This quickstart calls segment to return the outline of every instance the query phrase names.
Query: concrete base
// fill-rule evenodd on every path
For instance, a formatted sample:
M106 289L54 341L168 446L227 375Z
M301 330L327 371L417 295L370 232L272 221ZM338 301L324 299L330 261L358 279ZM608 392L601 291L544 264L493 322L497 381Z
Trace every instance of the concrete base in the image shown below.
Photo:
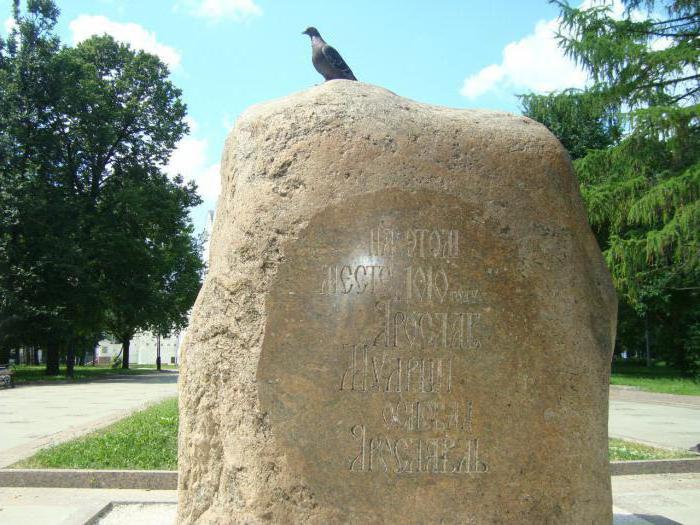
M96 489L100 488L112 489L176 490L177 486L177 471L117 470L47 469L0 469L0 487L50 487ZM700 473L700 459L688 459L644 461L620 461L611 463L611 472L612 476L694 473Z
M45 488L18 487L0 489L0 522L4 525L31 525L136 524L174 524L177 494L175 490L165 491ZM700 492L700 473L633 476L617 476L613 478L614 525L667 525L697 523L697 517L700 513L700 501L697 496Z
M177 489L177 471L121 470L54 469L0 469L0 487L51 487L97 489L97 488L114 489L171 490Z
M177 504L153 504L133 503L131 504L117 504L111 505L97 516L94 520L90 521L85 525L175 525ZM676 521L658 521L659 516L651 517L657 521L649 521L643 517L614 507L614 518L613 525L657 525L661 523L665 525L674 525Z
M652 460L630 461L617 461L611 462L611 476L638 475L667 474L700 473L700 458L692 458L690 459Z

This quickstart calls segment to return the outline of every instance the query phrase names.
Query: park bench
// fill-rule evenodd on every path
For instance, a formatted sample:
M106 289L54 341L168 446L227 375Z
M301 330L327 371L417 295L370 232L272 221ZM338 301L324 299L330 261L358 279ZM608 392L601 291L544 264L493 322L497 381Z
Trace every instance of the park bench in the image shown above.
M14 388L13 376L13 372L11 368L7 366L0 365L0 386Z

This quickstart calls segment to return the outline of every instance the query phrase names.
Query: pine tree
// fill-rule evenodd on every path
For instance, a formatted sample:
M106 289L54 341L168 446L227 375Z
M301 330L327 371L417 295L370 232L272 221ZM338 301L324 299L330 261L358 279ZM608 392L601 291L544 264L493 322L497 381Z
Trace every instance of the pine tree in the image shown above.
M587 93L594 94L600 107L610 108L619 118L623 134L610 146L590 150L574 163L592 227L595 231L625 308L633 309L656 334L656 347L685 369L693 368L700 356L700 196L700 4L695 0L623 0L626 10L621 18L614 18L609 5L597 5L588 9L577 9L556 0L561 9L560 44L567 54L590 73L593 84Z

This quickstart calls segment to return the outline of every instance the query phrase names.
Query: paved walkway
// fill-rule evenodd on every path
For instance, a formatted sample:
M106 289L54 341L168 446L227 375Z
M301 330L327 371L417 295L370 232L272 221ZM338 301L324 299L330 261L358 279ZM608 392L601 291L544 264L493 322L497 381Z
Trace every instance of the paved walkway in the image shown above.
M673 474L629 476L616 476L612 478L615 519L615 525L646 525L650 524L659 525L688 525L700 523L700 474Z
M29 522L33 525L81 525L110 503L115 502L114 508L100 523L107 525L135 525L139 524L158 525L173 525L175 521L176 503L176 491L107 490L103 489L10 488L3 487L0 493L0 522L4 525L24 525ZM613 478L614 525L670 525L698 523L697 518L700 514L700 474L623 476Z
M67 440L111 423L148 404L177 395L177 372L162 372L153 374L126 376L66 384L49 384L18 386L16 389L0 389L0 469L32 454L40 448Z
M676 448L686 450L700 443L700 396L683 396L651 393L613 387L610 392L609 435L613 437L631 440L667 448Z

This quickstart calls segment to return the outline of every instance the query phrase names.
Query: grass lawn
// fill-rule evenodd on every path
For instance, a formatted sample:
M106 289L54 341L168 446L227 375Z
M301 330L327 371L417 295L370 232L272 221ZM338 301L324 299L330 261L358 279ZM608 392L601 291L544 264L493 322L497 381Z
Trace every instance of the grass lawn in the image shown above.
M85 366L75 366L73 380L80 380L117 375L131 375L149 373L155 372L155 365L139 365L133 364L131 369L124 370L120 368ZM65 367L61 367L59 375L55 376L49 376L45 375L45 365L18 365L13 367L14 373L14 381L16 384L40 381L72 381L67 375ZM167 366L163 365L162 369L177 369L177 367Z
M609 443L609 456L611 461L647 460L662 459L699 458L700 456L694 453L681 450L670 450L658 448L618 439L610 438Z
M147 369L156 370L156 365L154 364L131 364L130 367L137 369ZM178 370L180 365L169 364L162 363L161 368L163 370Z
M687 395L700 395L700 382L694 378L685 377L677 370L662 363L657 363L650 367L643 366L637 363L626 363L615 360L612 365L611 384L633 386L637 387L641 390L652 392Z
M96 469L136 469L175 470L177 466L177 439L178 423L177 398L172 398L134 414L102 430L63 444L46 449L27 459L13 465L16 468L73 468ZM616 439L610 439L609 451L611 460L669 459L698 456L689 452L660 449Z
M62 444L42 450L33 456L14 464L14 468L55 468L175 470L177 466L177 439L178 423L177 398L172 398L136 413L101 430Z

